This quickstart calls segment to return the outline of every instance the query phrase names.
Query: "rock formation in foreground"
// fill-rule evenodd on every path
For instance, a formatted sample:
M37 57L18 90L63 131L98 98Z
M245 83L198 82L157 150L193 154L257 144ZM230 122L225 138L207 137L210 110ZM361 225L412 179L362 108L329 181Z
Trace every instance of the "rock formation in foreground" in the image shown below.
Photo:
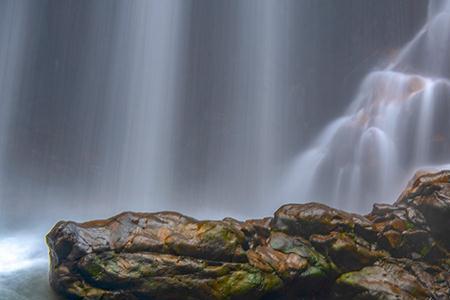
M278 209L273 217L242 222L229 218L219 221L200 221L174 212L144 213L126 212L109 219L84 223L62 222L57 223L47 237L51 260L50 281L53 288L68 299L122 299L126 300L149 299L159 300L186 299L436 299L450 299L450 170L432 174L417 175L394 204L376 204L369 215L362 216L345 212L316 203L285 205Z

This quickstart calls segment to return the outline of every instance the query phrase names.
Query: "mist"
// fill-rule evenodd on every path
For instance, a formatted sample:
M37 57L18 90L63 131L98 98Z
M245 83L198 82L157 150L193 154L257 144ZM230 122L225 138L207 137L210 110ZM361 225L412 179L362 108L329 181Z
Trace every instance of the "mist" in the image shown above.
M253 217L267 214L284 201L279 193L279 180L292 160L319 132L326 124L345 110L362 78L367 72L414 36L426 17L426 5L421 1L383 1L379 4L344 1L338 5L330 2L298 1L135 1L131 4L124 1L2 1L2 54L0 58L3 67L1 113L1 220L7 227L20 217L22 223L41 223L43 219L51 223L62 218L84 219L107 216L122 210L179 210L198 217L223 217L227 215Z
M202 219L218 219L229 216L241 219L268 216L283 203L316 201L353 211L366 212L376 200L392 202L413 171L424 166L442 166L450 163L448 142L422 149L422 140L438 134L447 141L450 124L445 123L445 130L434 131L430 115L420 116L419 112L448 111L447 79L449 75L448 55L432 55L436 49L447 49L448 41L438 44L450 28L445 18L435 17L440 14L449 15L444 1L379 1L251 0L246 1L184 0L136 0L131 2L116 0L0 0L0 253L14 245L32 245L33 250L0 261L22 261L24 257L38 260L40 268L46 263L43 242L39 239L58 219L82 221L107 217L122 211L155 211L174 210ZM382 110L377 111L379 118L355 135L326 140L327 132L335 136L345 121L371 108L367 92L385 88L384 100L406 96L411 76L419 76L419 89L430 91L415 98L417 112L403 122L387 129L380 125L399 116ZM382 149L371 157L386 164L372 163L368 171L361 167L365 161L359 153L368 153L371 148ZM387 139L392 139L413 151L399 159ZM419 119L423 133L397 132L397 126L410 127ZM350 158L343 155L342 141L360 148ZM379 182L386 172L396 179ZM401 164L393 170L391 160ZM411 135L419 138L409 144ZM334 153L326 157L325 150ZM381 196L373 194L381 189Z

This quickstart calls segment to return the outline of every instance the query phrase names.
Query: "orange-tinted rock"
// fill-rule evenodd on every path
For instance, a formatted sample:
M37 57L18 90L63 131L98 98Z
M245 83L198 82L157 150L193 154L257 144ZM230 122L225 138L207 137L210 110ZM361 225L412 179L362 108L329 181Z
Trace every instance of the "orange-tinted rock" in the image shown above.
M273 229L293 235L299 235L304 237L308 237L312 234L325 234L333 231L349 231L353 230L357 227L364 228L370 228L372 224L368 219L359 215L349 213L329 207L323 204L317 203L308 203L306 204L292 204L284 205L276 211L271 225Z
M399 198L395 204L399 206L407 207L419 211L434 238L446 244L446 247L450 247L450 171L442 171L437 173L417 175L410 183L405 191Z
M350 235L351 234L337 232L333 232L328 235L312 235L310 239L315 248L330 258L340 271L347 272L361 269L362 267L373 264L376 261L389 255L387 252L374 249L373 246L366 241L359 237Z
M259 269L267 272L271 272L275 271L281 278L294 278L298 274L305 270L308 266L308 261L300 256L296 254L292 253L287 254L280 251L275 250L270 247L263 247L259 246L254 250L249 250L248 254L249 262L250 264Z
M366 267L359 271L352 272L341 275L336 281L335 296L338 299L393 299L411 300L430 299L432 294L420 281L418 278L398 265L391 263L383 263L378 265Z
M393 230L389 230L385 232L383 232L383 237L386 242L386 247L389 249L395 249L399 248L402 242L402 234L397 231Z
M134 300L152 299L165 300L236 300L259 299L268 300L333 299L450 299L450 170L437 173L417 175L395 204L375 204L371 213L365 216L349 213L317 203L286 205L277 210L272 218L242 221L229 218L219 221L201 221L173 212L149 213L123 213L109 219L82 223L58 222L47 237L51 260L50 277L52 287L62 295L71 299Z
M76 259L87 254L101 252L107 250L133 252L146 251L188 256L209 259L220 259L224 261L240 261L245 260L244 241L244 233L226 223L218 221L199 221L174 212L151 213L135 213L127 212L106 220L85 223L63 222L58 223L47 236L47 241L59 259Z

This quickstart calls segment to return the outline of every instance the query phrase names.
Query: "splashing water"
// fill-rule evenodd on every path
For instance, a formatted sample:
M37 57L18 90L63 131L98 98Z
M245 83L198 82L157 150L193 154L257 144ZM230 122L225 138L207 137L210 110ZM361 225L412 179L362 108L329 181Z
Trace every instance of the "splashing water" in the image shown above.
M52 300L60 299L51 290L48 284L48 273L47 275L48 266L47 251L42 239L42 234L28 233L17 233L6 237L0 236L0 299L15 300L41 299Z
M365 211L376 201L392 201L413 170L433 165L440 166L450 162L450 124L447 114L450 110L450 83L448 79L450 68L449 62L450 48L450 2L431 1L427 23L384 70L373 71L364 79L354 100L343 117L331 123L318 138L309 149L299 155L289 171L283 187L284 199L293 200L316 201L321 200L344 209Z
M33 267L40 264L47 264L47 260L45 258L45 249L42 244L42 241L33 235L13 236L0 239L0 276L10 273Z

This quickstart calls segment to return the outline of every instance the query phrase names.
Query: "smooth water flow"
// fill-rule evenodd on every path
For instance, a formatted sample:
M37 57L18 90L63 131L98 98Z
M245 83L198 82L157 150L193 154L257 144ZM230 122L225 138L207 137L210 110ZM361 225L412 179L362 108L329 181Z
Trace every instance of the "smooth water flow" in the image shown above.
M175 210L201 219L216 219L230 216L239 219L267 216L285 202L319 201L349 210L366 210L375 201L391 202L405 180L416 167L449 163L450 96L449 1L430 1L428 14L423 0L399 1L384 0L372 1L259 0L233 1L187 0L83 1L61 0L0 0L0 300L55 299L48 286L45 233L60 219L80 221L107 217L125 210L144 211ZM375 71L371 67L394 52L392 59ZM353 91L368 72L352 103ZM340 110L350 104L348 110L339 118ZM334 119L317 139L321 128Z
M397 55L385 69L374 71L367 75L345 115L329 125L308 150L302 152L292 164L284 185L285 198L292 200L301 199L320 201L332 201L332 205L350 210L367 211L374 202L388 202L394 199L405 182L415 169L450 163L450 120L448 116L450 109L450 82L447 78L450 74L450 2L431 1L429 18L423 29Z

